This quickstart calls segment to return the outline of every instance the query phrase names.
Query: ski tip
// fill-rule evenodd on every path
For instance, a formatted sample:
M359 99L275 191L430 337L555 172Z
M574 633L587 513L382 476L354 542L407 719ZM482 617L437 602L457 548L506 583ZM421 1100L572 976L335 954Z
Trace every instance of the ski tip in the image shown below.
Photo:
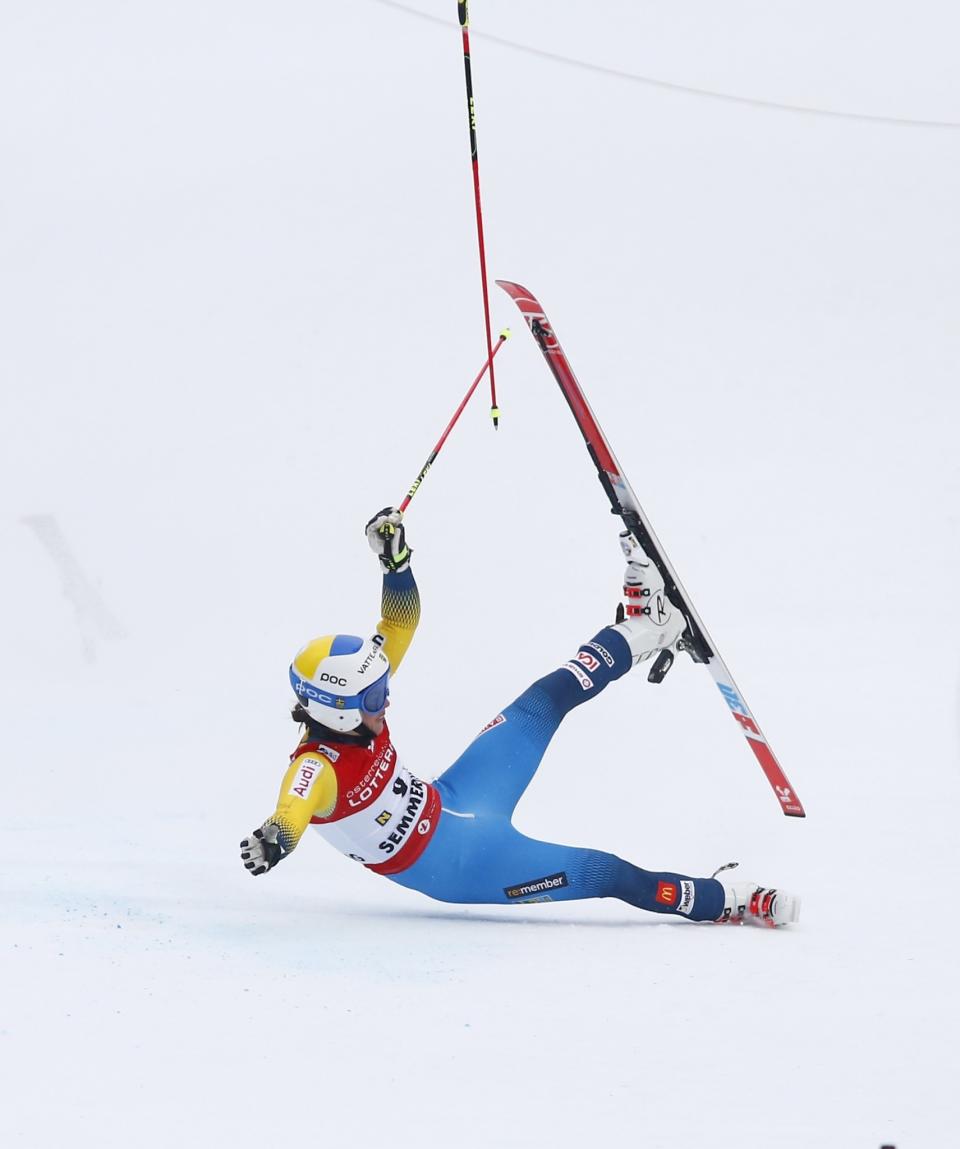
M507 280L497 280L494 282L512 298L527 318L528 308L534 307L538 312L542 311L542 307L534 294L522 284Z

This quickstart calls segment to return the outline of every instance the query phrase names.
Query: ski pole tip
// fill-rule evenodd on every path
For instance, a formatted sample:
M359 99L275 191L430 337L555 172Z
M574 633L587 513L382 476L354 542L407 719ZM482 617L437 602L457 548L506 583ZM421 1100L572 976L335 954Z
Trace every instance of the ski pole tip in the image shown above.
M500 339L505 341L511 337L511 329L508 327L501 330L500 335Z
M490 411L494 426L496 430L499 425L500 411L499 407L493 406Z

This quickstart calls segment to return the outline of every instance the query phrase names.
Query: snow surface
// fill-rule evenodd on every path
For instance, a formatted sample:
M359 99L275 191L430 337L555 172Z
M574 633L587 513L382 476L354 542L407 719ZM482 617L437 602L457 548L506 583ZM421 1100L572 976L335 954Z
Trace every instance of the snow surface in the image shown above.
M379 576L361 533L367 515L402 496L484 357L459 37L452 0L410 0L430 21L380 2L33 3L0 16L0 314L0 449L2 791L0 1093L4 1147L306 1144L415 1146L930 1147L957 1144L958 544L960 133L765 110L648 87L484 39L483 32L599 66L733 94L868 114L960 122L956 8L943 2L758 4L474 0L473 50L489 269L538 293L661 538L808 808L807 821L785 820L707 674L681 661L661 688L628 679L568 720L518 813L523 830L702 875L735 857L753 877L802 892L803 923L784 932L690 926L604 902L502 909L445 907L368 874L311 837L277 873L253 882L238 863L237 842L269 813L293 737L285 667L312 634L369 627L377 617ZM607 619L622 574L615 530L571 419L511 303L496 291L493 322L515 332L496 363L503 424L494 435L482 398L466 414L407 515L424 605L422 629L393 691L392 730L410 767L438 774L490 716Z

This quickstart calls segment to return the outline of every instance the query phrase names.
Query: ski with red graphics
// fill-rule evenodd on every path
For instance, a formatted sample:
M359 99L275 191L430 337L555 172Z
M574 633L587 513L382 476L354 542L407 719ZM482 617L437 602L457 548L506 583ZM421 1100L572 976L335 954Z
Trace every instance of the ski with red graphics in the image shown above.
M497 280L497 284L515 301L528 325L581 430L601 483L613 509L663 576L666 593L684 615L686 626L676 648L686 651L694 661L706 666L757 759L777 798L784 814L791 817L805 817L805 812L801 803L681 583L595 417L540 303L532 293L520 285L509 281ZM662 651L648 675L651 682L660 682L673 664L673 652Z

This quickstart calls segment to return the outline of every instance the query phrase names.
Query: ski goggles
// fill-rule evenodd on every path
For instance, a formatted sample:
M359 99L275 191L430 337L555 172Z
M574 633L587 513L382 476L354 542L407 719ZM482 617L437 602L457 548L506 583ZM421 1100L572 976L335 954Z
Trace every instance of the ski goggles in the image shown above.
M389 692L389 671L385 672L382 676L359 693L354 695L332 694L322 690L298 675L291 665L289 675L291 684L295 692L300 699L318 704L338 711L358 710L371 715L380 713L385 707Z

